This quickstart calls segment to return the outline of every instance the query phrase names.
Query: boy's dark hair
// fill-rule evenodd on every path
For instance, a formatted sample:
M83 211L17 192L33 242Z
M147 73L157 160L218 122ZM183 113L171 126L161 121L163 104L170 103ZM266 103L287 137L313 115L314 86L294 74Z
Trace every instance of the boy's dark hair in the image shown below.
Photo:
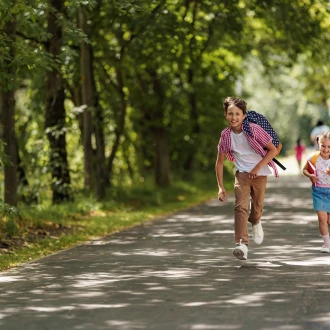
M244 100L237 97L228 97L224 100L223 104L224 110L226 114L228 108L230 105L234 105L241 109L243 112L243 114L246 114L247 103Z

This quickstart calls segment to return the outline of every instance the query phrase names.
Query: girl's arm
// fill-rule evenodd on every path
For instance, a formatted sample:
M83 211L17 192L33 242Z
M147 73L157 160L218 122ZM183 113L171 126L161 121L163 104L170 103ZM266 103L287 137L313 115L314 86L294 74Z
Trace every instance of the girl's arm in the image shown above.
M226 192L223 183L223 170L224 158L224 154L218 153L215 168L218 186L219 188L218 195L218 199L221 201L225 201L226 197Z
M264 147L268 150L267 153L262 159L249 173L249 177L251 178L255 178L258 174L261 168L268 164L278 153L278 151L277 149L272 142L270 142Z
M315 174L313 174L309 173L308 168L308 162L306 162L304 166L303 171L302 171L305 176L308 177L313 184L317 182L318 178Z

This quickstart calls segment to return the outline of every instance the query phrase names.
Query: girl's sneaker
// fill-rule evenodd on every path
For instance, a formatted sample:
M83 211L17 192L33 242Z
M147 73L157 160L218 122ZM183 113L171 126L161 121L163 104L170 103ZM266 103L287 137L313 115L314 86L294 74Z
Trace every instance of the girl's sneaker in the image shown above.
M240 260L247 260L248 249L247 245L243 244L238 244L233 251L233 255Z
M323 253L330 253L330 248L324 245L321 247L321 248L320 252Z

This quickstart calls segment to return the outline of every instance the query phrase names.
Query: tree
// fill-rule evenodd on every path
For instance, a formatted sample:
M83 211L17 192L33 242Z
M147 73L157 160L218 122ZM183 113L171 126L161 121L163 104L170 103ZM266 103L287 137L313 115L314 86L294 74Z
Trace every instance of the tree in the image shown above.
M15 62L15 49L16 27L16 19L13 15L9 21L5 22L3 33L4 40L7 46L3 48L4 52L4 60L1 66L0 97L0 115L3 127L3 140L5 144L5 148L4 150L9 162L5 163L4 198L5 203L15 206L17 205L17 148L15 130L15 93L16 85Z
M82 103L86 106L83 113L83 137L84 159L84 170L85 190L93 189L94 185L93 174L93 159L92 134L93 130L92 125L92 108L94 104L93 99L92 72L91 53L91 49L90 45L85 42L81 42L81 47L80 67L81 73L81 87ZM87 34L87 19L82 9L79 9L79 18L80 28Z
M48 13L47 24L47 31L51 37L46 44L46 49L52 56L54 60L53 66L47 73L46 107L45 124L46 133L50 144L50 158L49 162L51 170L52 179L53 203L58 203L72 198L70 183L70 176L66 148L66 133L65 122L66 114L64 104L65 94L62 76L58 63L62 45L62 29L61 20L64 8L64 4L62 0L51 0L51 8Z

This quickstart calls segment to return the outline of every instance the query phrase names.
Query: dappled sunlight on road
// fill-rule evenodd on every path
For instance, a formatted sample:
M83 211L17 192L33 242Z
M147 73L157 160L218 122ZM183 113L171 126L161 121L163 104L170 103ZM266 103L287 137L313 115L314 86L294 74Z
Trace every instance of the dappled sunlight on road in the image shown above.
M328 278L330 274L330 255L318 252L323 241L319 238L316 216L312 210L310 198L310 187L304 183L298 188L292 189L300 178L287 176L282 186L275 178L271 178L266 200L263 221L265 236L264 244L257 246L251 241L249 248L249 259L243 263L232 256L233 240L233 198L229 198L227 204L213 200L187 211L175 214L164 220L146 224L117 234L108 239L100 239L13 270L0 275L0 300L2 304L0 315L0 325L7 329L21 320L22 329L41 329L45 317L51 323L64 322L68 329L92 329L94 324L98 323L98 329L183 329L309 329L330 328L330 315L326 306L315 304L319 296L323 302L324 294L329 292ZM238 317L244 306L244 317Z

